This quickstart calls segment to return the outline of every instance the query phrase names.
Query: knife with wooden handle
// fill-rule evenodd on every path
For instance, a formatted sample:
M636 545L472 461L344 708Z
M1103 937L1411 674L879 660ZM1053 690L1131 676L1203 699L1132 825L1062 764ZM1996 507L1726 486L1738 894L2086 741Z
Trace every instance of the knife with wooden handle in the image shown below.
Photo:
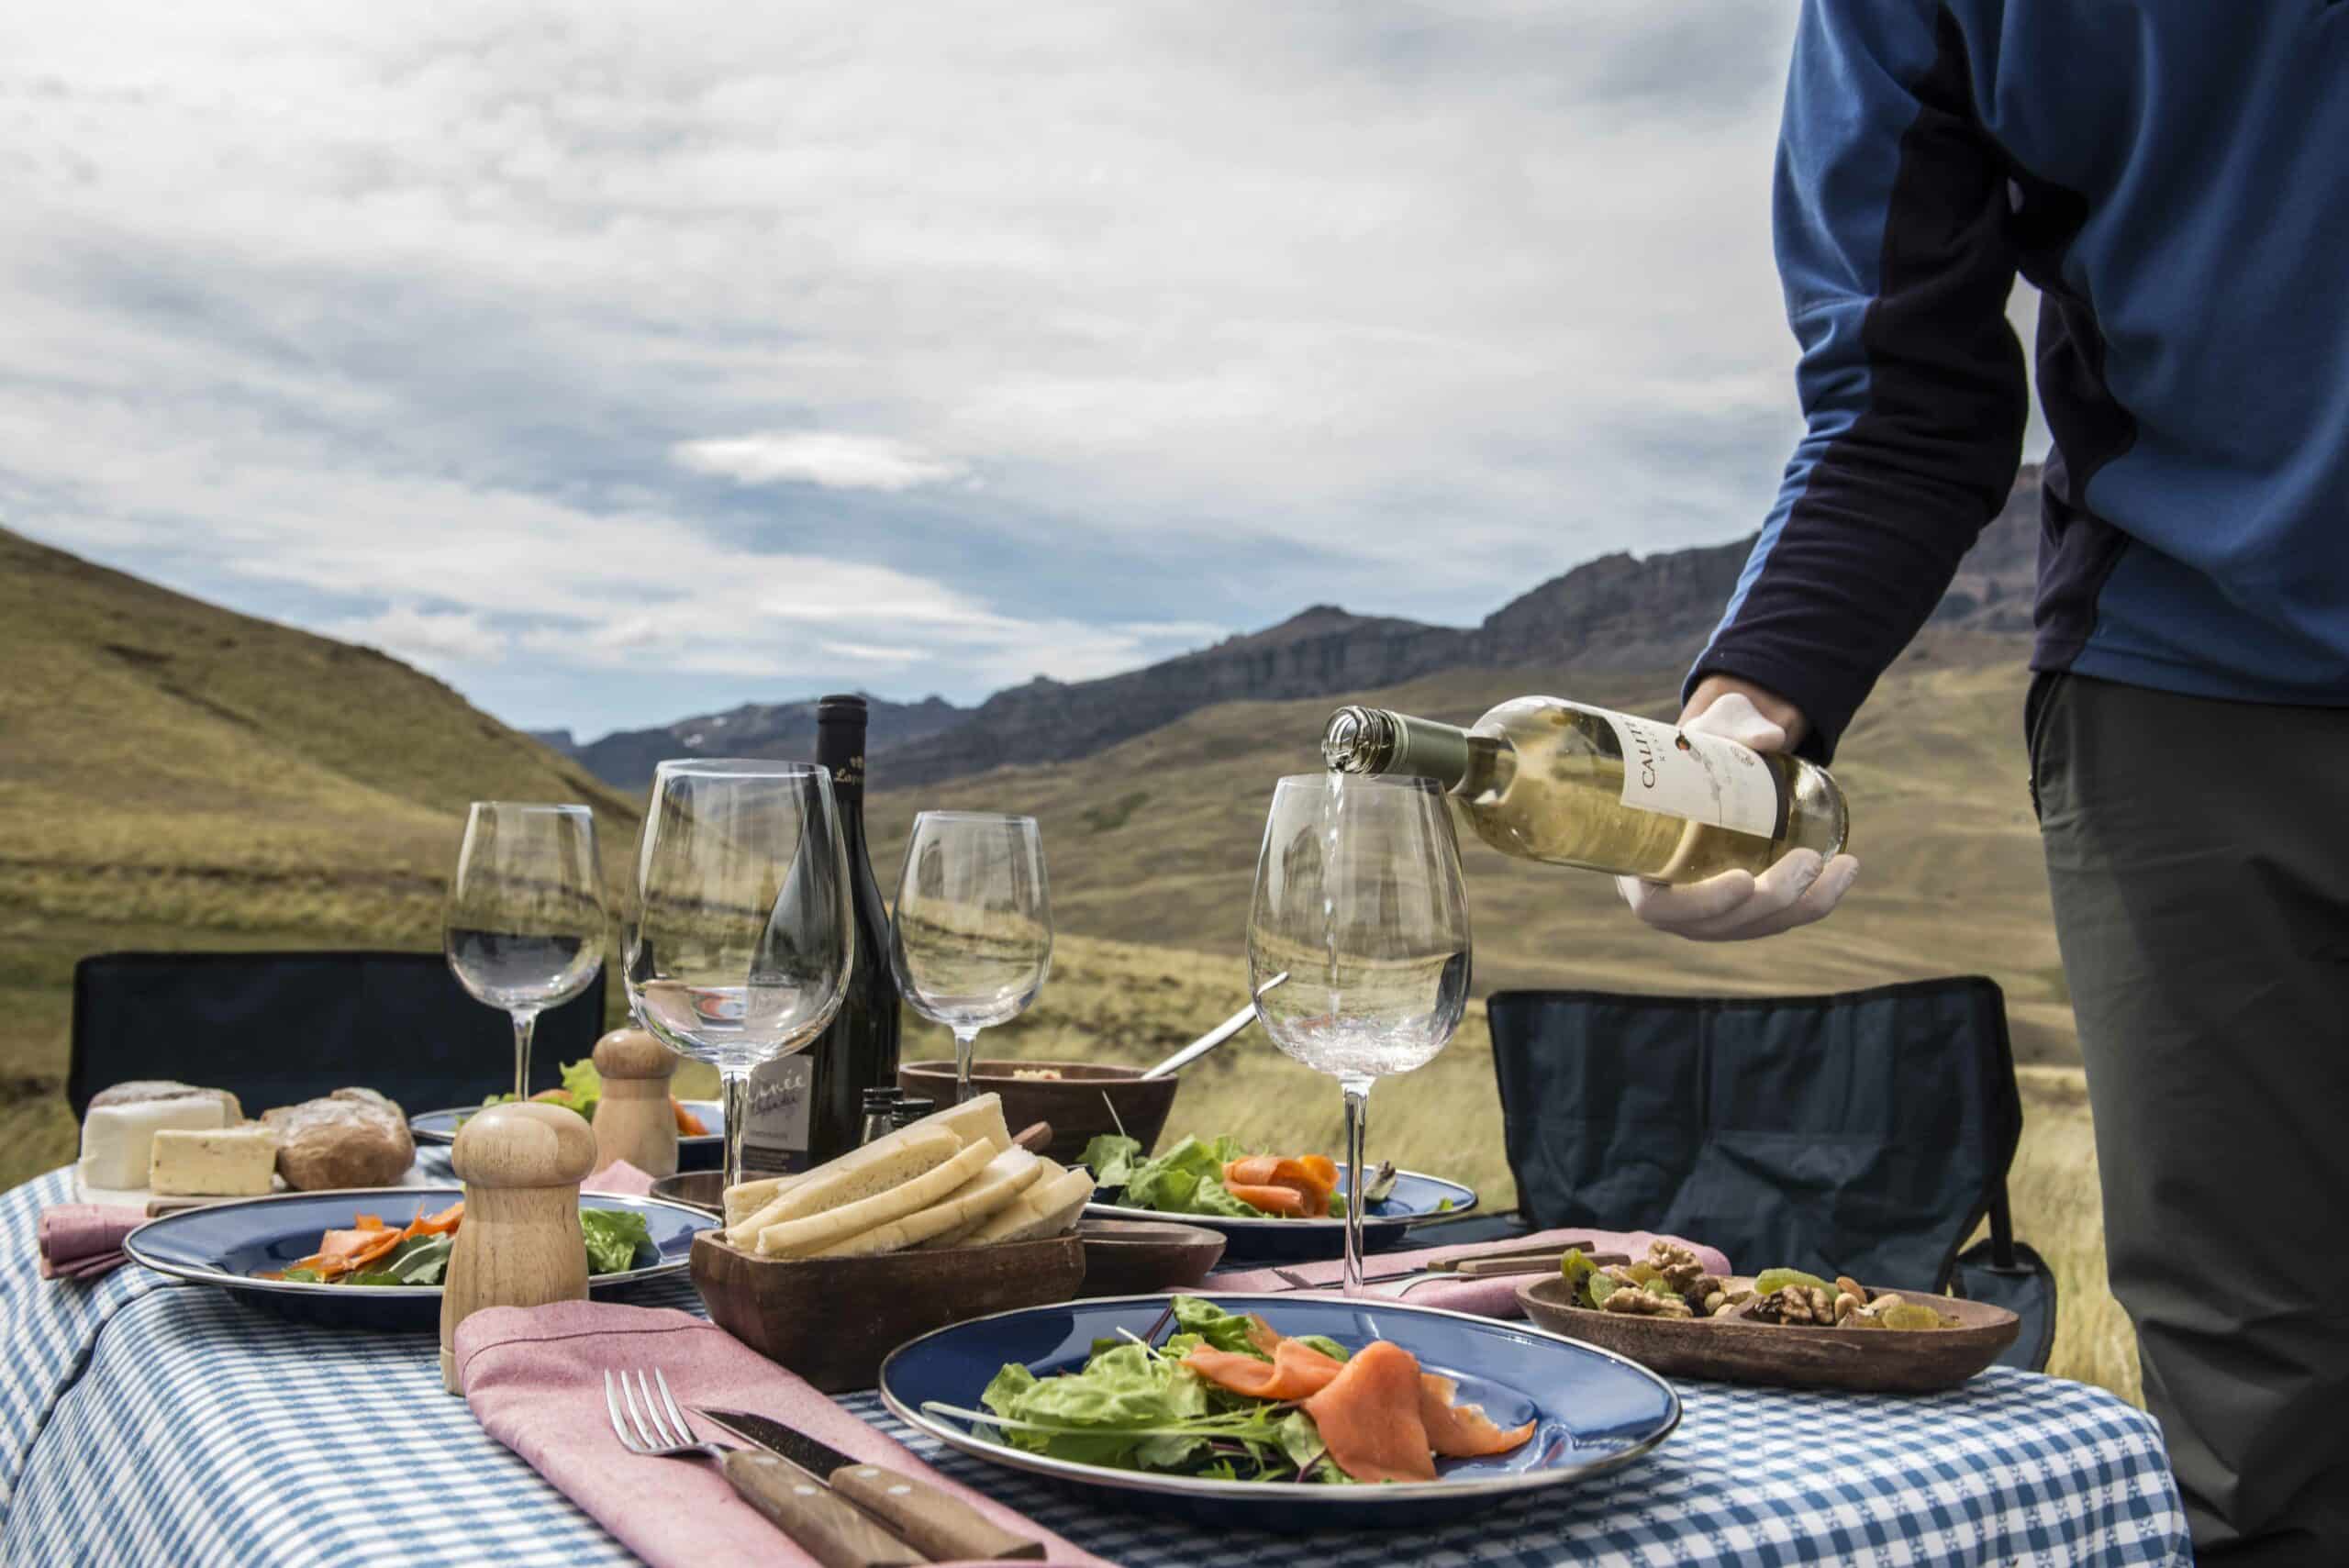
M910 1568L930 1560L920 1550L891 1535L866 1514L798 1468L763 1449L738 1449L725 1452L720 1467L740 1496L827 1568Z
M880 1521L890 1532L931 1560L996 1559L1041 1560L1048 1554L1044 1541L1004 1529L960 1498L926 1481L883 1466L864 1463L783 1422L754 1413L698 1407L697 1413L736 1436L784 1460Z

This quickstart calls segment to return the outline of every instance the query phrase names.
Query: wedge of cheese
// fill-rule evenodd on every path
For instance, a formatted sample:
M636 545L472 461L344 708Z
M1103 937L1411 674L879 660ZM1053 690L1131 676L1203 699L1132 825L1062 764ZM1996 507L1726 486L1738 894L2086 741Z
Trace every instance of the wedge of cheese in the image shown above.
M1041 1161L1026 1149L1015 1148L996 1153L976 1176L932 1206L826 1247L813 1255L824 1257L866 1256L906 1250L953 1229L972 1228L1014 1202L1041 1174Z
M1046 1238L1062 1234L1076 1224L1095 1188L1087 1172L1074 1168L1033 1184L1021 1194L1019 1200L1000 1210L964 1239L964 1245L984 1245Z
M156 1195L228 1196L266 1195L272 1188L278 1147L275 1132L264 1124L252 1122L215 1129L164 1129L154 1133L148 1185Z
M79 1173L83 1187L114 1190L136 1190L148 1184L155 1134L167 1129L221 1129L228 1121L223 1099L209 1096L189 1096L89 1106L83 1125Z
M990 1143L976 1140L961 1148L953 1156L908 1180L901 1181L858 1200L765 1226L757 1231L757 1251L764 1256L793 1257L810 1255L841 1240L912 1215L943 1199L980 1173L997 1153ZM952 1137L941 1129L941 1137Z
M998 1152L1012 1146L999 1095L988 1094L920 1119L800 1175L774 1179L764 1203L754 1203L748 1193L740 1200L727 1194L728 1240L738 1247L750 1248L761 1230L786 1221L810 1217L873 1196L914 1173L902 1152L909 1149L934 1150L941 1133L952 1134L955 1141L948 1152L974 1142L984 1142ZM736 1190L761 1188L764 1184L746 1183Z

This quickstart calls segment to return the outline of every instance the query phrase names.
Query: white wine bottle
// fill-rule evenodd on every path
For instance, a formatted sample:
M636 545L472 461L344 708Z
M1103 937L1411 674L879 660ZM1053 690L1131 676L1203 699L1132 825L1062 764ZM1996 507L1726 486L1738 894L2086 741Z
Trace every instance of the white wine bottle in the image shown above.
M1847 844L1848 819L1844 795L1828 772L1796 758L1762 754L1720 736L1545 696L1527 696L1496 706L1467 729L1381 709L1348 706L1330 716L1322 740L1328 768L1341 774L1408 774L1431 778L1448 791L1471 828L1491 847L1516 857L1672 883L1688 883L1737 868L1759 874L1790 849L1808 848L1831 857Z

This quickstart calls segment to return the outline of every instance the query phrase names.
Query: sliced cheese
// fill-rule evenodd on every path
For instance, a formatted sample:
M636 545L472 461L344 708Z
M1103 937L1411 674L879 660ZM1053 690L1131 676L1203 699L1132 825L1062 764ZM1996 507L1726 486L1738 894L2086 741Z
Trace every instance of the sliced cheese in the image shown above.
M932 1206L829 1246L813 1255L827 1257L864 1256L907 1250L953 1229L973 1227L1014 1202L1041 1173L1037 1157L1025 1149L1016 1148L996 1153L977 1175Z
M1095 1187L1088 1173L1076 1168L1036 1184L1022 1194L1019 1202L1000 1211L967 1237L966 1245L984 1245L1046 1238L1062 1234L1076 1223Z
M964 1142L950 1130L941 1127L884 1147L878 1140L813 1171L727 1230L727 1240L738 1248L751 1249L764 1229L881 1195L942 1165L963 1150Z
M781 1193L758 1216L763 1226L810 1217L870 1197L900 1181L898 1151L951 1131L962 1147L983 1141L998 1152L1011 1146L999 1095L988 1094L920 1119L818 1167Z
M919 1244L925 1250L938 1250L969 1243L976 1231L998 1218L1002 1210L968 1218L965 1222ZM1035 1175L1008 1207L1017 1208L1027 1202L1030 1195L1065 1173L1065 1168L1047 1157L1038 1156L1035 1161Z
M726 1189L723 1195L724 1220L729 1228L738 1225L771 1203L781 1193L807 1179L807 1172L745 1182Z
M81 1183L87 1188L134 1190L148 1185L155 1133L168 1129L219 1129L228 1124L227 1109L221 1099L208 1095L195 1095L89 1107L84 1120L79 1170Z
M164 1129L153 1134L149 1184L154 1194L172 1195L260 1195L271 1191L278 1146L274 1131L261 1123L249 1123L217 1129Z
M968 1143L949 1159L914 1177L857 1201L766 1226L757 1231L757 1250L765 1256L806 1256L863 1232L914 1214L940 1201L976 1175L998 1152L987 1142ZM940 1129L941 1137L952 1137Z

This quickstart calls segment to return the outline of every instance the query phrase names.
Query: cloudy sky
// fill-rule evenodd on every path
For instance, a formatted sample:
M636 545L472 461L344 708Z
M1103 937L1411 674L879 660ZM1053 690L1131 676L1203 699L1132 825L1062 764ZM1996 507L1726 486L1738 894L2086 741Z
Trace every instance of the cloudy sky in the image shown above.
M1082 679L1274 622L1311 602L1464 623L1591 554L1718 541L1756 526L1797 428L1787 336L1768 258L1766 183L1795 0L1032 0L996 6L859 0L763 6L8 1L0 21L0 522L41 539L244 610L378 646L433 671L506 719L586 733L842 686L968 700L1037 673Z

